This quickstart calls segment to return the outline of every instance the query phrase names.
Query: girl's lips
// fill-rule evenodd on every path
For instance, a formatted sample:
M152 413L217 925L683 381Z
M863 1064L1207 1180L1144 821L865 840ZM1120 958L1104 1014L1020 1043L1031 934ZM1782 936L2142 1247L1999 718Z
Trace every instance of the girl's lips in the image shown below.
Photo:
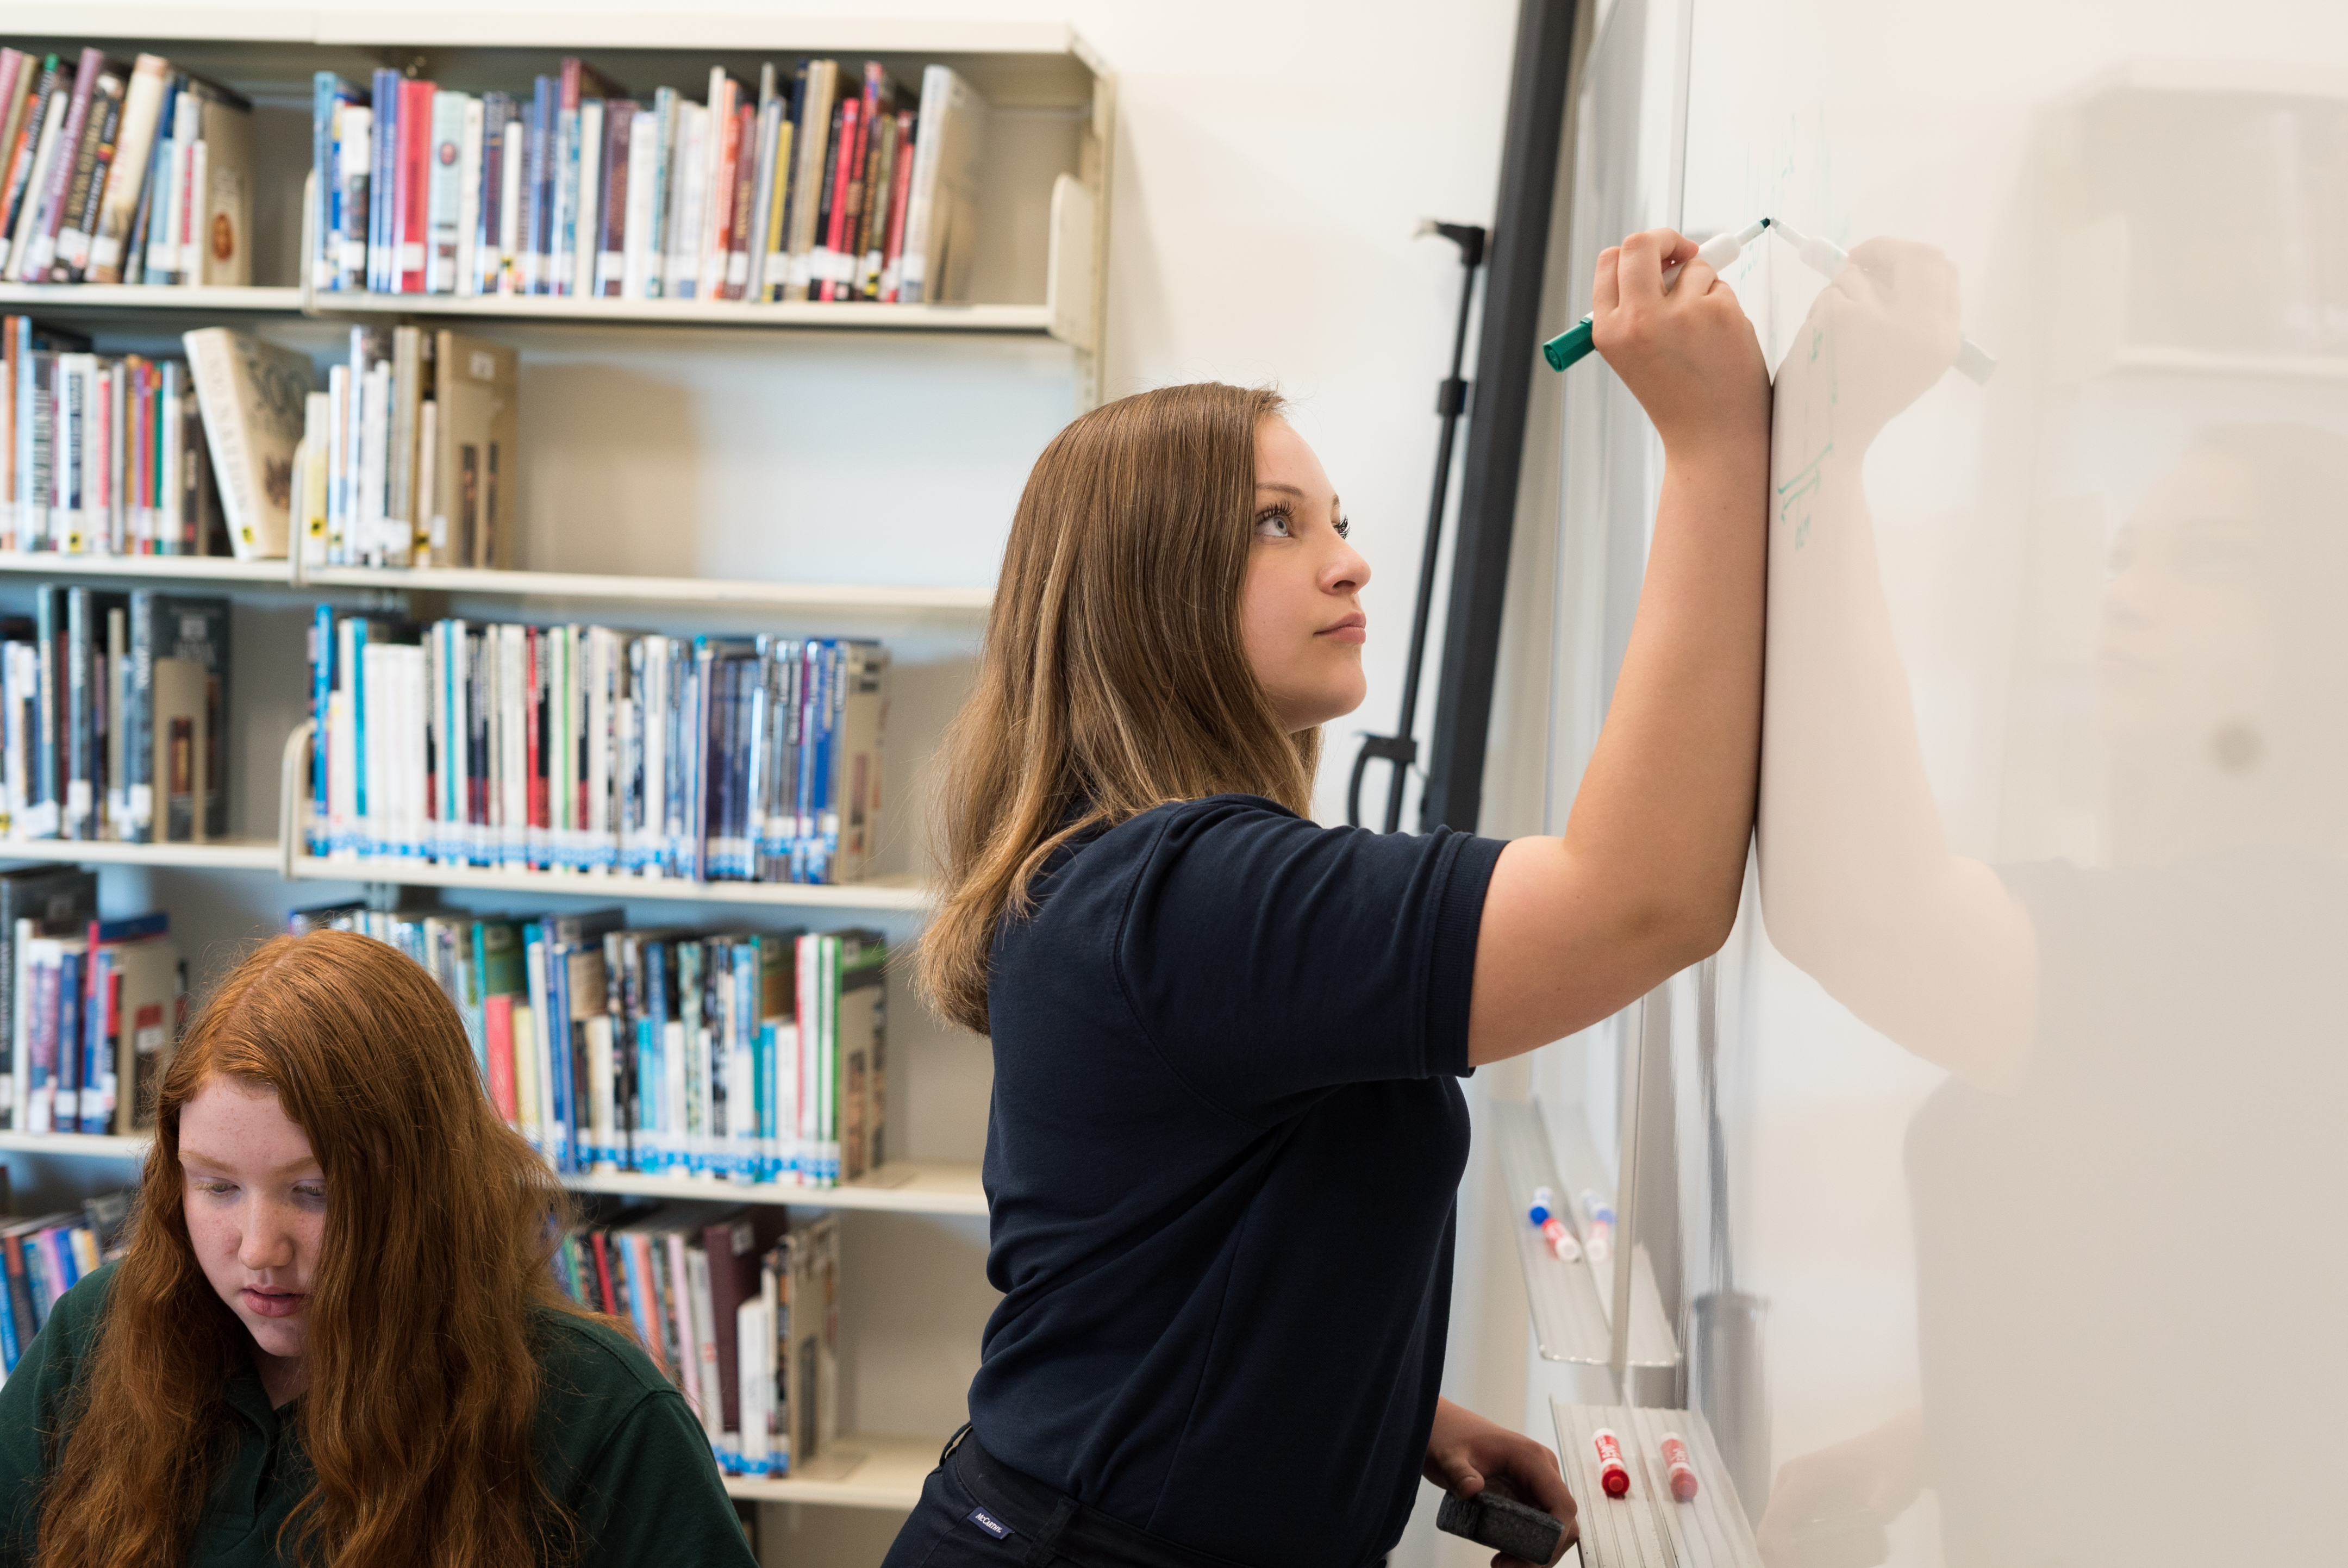
M1337 641L1356 645L1365 644L1366 635L1365 616L1356 614L1345 618L1331 627L1325 628L1318 634Z
M306 1304L306 1293L265 1293L252 1287L246 1287L241 1293L240 1298L243 1305L257 1315L273 1318L287 1317L300 1312Z

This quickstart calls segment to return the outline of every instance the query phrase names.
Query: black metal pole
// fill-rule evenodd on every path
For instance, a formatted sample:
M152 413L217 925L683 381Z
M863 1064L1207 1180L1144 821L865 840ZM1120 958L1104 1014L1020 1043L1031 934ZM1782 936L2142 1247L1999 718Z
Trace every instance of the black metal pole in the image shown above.
M1391 833L1399 830L1405 788L1410 768L1416 762L1415 718L1457 424L1468 405L1468 384L1461 377L1477 271L1482 265L1487 234L1481 227L1427 222L1420 233L1437 233L1458 245L1463 273L1453 353L1447 377L1439 386L1436 410L1442 418L1428 520L1425 534L1407 655L1399 726L1393 737L1365 736L1349 780L1347 815L1350 825L1361 826L1360 796L1365 771L1372 758L1385 759L1392 765L1383 830Z
M1441 825L1473 831L1479 810L1500 625L1532 377L1537 371L1540 305L1568 91L1577 0L1521 0L1512 67L1498 212L1478 356L1476 418L1469 423L1435 722L1421 809L1422 831Z

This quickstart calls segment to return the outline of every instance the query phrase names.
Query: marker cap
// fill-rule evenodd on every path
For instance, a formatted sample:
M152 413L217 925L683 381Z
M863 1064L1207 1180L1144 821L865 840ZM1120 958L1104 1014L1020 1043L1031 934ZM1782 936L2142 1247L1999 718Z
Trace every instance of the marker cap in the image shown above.
M1659 1440L1659 1450L1667 1467L1670 1490L1676 1500L1684 1502L1692 1501L1699 1491L1699 1480L1691 1462L1684 1439L1677 1433L1666 1433Z
M1630 1488L1630 1478L1618 1436L1610 1429L1601 1428L1592 1434L1593 1446L1599 1461L1601 1484L1607 1496L1619 1499L1626 1496Z

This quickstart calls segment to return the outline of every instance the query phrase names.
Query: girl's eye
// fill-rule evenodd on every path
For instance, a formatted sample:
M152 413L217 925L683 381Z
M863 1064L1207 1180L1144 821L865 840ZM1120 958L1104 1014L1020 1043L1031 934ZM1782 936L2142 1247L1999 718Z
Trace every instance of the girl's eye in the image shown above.
M323 1202L324 1196L322 1187L313 1184L302 1184L294 1189L296 1195L305 1200Z
M1255 531L1259 537L1288 538L1292 534L1291 514L1285 507L1269 508L1260 513L1256 521Z
M1350 520L1341 517L1334 523L1334 531L1341 539L1349 539L1351 526Z
M214 1181L200 1181L195 1183L198 1191L208 1194L218 1195L232 1191L233 1186L230 1183Z

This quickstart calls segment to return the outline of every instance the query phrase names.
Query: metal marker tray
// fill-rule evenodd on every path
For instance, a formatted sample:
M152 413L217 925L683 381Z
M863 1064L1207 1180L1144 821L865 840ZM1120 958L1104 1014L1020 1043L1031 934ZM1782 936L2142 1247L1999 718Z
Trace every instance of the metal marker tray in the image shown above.
M1582 1568L1762 1568L1757 1544L1704 1417L1694 1410L1571 1404L1559 1399L1551 1403L1564 1476L1578 1503ZM1592 1436L1601 1427L1612 1429L1622 1442L1632 1487L1622 1499L1607 1498L1602 1489ZM1659 1443L1665 1432L1683 1436L1700 1485L1695 1499L1682 1503L1672 1496Z
M1612 1355L1611 1310L1619 1251L1607 1264L1558 1261L1524 1212L1537 1186L1549 1185L1562 1203L1572 1204L1582 1189L1593 1189L1612 1202L1613 1189L1593 1148L1572 1148L1565 1166L1558 1161L1538 1102L1500 1103L1490 1106L1494 1144L1540 1352L1549 1361L1593 1366L1608 1365ZM1632 1275L1628 1361L1634 1387L1651 1386L1676 1372L1681 1354L1663 1308L1652 1264L1642 1251ZM1567 1217L1578 1234L1583 1230L1577 1207Z

